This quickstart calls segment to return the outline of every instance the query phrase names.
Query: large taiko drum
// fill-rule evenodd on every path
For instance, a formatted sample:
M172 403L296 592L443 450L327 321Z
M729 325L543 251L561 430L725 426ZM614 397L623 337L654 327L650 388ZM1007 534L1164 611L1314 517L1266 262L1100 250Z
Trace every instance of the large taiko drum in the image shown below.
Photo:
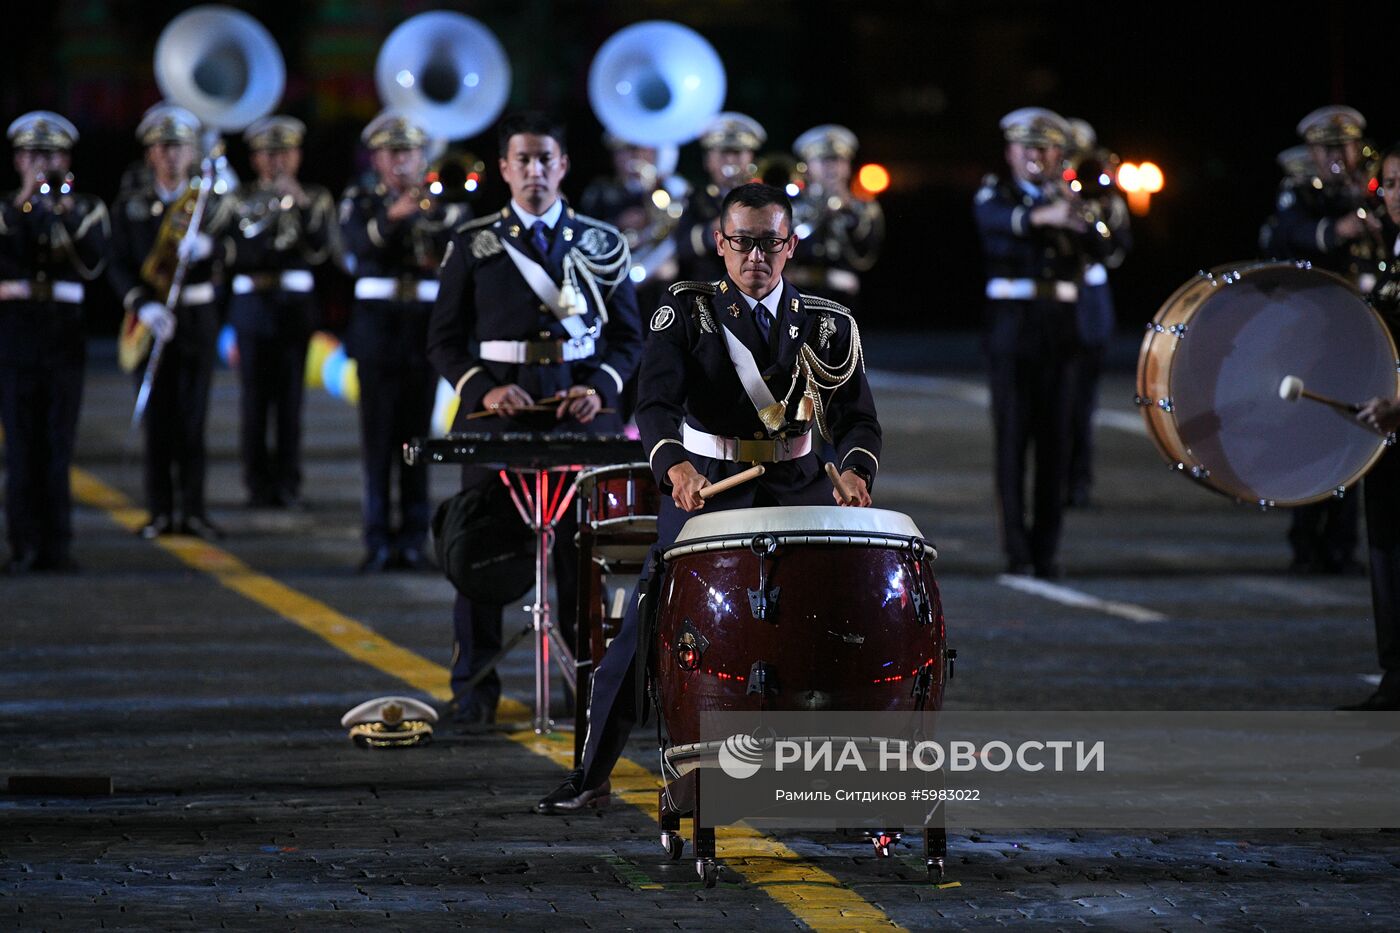
M828 507L735 509L691 518L664 556L653 662L659 684L659 707L672 745L667 756L699 753L700 715L707 711L896 711L940 708L944 684L944 623L940 597L930 562L937 554L908 516L886 510Z
M1356 484L1382 453L1385 441L1344 413L1307 399L1291 401L1279 397L1280 382L1288 375L1301 379L1308 390L1349 402L1398 394L1396 347L1380 316L1339 276L1298 263L1272 262L1222 267L1197 275L1167 299L1148 328L1139 357L1136 394L1153 441L1171 465L1212 489L1240 500L1262 505L1296 506L1340 494Z

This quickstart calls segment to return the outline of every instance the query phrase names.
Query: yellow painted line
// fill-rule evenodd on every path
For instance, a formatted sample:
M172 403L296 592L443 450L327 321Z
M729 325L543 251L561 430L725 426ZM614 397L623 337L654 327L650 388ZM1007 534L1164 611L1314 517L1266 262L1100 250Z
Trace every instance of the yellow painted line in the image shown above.
M446 668L394 643L363 624L306 595L252 569L231 554L196 537L173 535L156 538L154 543L191 568L206 573L222 585L310 632L348 655L442 701L450 699L450 673ZM717 852L727 868L738 873L816 932L901 928L880 909L776 839L746 827L728 827L717 830ZM134 533L145 523L147 512L134 506L125 495L83 470L72 469L73 494L79 502L106 512L118 525ZM624 757L618 763L611 778L614 794L658 821L658 778L642 766ZM558 733L540 737L531 729L507 734L511 741L568 769L573 765L573 739ZM518 701L502 697L497 717L508 721L530 719L531 711Z

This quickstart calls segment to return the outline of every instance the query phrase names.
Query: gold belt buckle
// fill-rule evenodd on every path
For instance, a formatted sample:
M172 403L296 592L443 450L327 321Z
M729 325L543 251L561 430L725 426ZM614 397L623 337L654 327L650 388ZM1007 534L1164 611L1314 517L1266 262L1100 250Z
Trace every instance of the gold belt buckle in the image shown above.
M736 445L736 460L746 462L757 463L774 462L777 458L777 442L772 440L750 440L739 438Z
M397 300L401 303L409 303L417 300L417 281L415 277L404 275L399 277L397 284Z
M53 295L53 287L52 282L46 279L41 279L32 281L30 289L30 300L38 302L47 302L51 300Z
M527 341L526 363L551 365L557 357L562 360L562 345L560 341Z

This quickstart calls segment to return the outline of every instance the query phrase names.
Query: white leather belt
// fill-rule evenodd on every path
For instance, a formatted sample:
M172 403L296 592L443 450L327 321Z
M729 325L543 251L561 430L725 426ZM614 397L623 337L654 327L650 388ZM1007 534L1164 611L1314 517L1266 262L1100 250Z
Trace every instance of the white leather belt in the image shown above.
M209 282L191 284L182 288L179 295L179 305L188 306L213 303L215 299L215 286Z
M480 342L479 357L492 362L523 364L546 364L575 361L592 357L595 350L595 342L592 336L587 335L573 340L533 341L511 341L497 340Z
M69 281L46 281L9 280L0 282L0 301L32 300L41 301L47 300L60 303L81 304L84 298L84 287L82 283Z
M1045 281L1029 279L990 278L986 284L986 298L997 300L1029 300L1042 299L1068 303L1078 301L1078 287L1076 283L1064 281Z
M440 284L437 280L402 279L374 277L363 277L356 280L354 294L357 299L370 300L379 300L432 302L436 300Z
M297 293L311 293L314 288L314 276L309 270L295 269L276 273L244 274L236 275L232 281L232 292L236 295L241 295L264 291L279 290Z
M682 444L688 452L714 459L759 463L786 461L798 459L811 451L811 430L797 437L754 440L716 436L692 427L687 423L682 423Z

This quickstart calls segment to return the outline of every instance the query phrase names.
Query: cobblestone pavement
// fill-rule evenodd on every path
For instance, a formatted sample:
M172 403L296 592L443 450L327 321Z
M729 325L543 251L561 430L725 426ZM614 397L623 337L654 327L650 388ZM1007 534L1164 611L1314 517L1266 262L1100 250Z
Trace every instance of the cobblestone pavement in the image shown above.
M952 835L945 884L928 884L918 848L905 845L883 861L853 836L805 832L723 840L724 881L705 891L688 860L668 862L647 809L646 778L605 813L557 820L532 815L531 803L561 779L569 733L460 735L443 728L433 746L400 752L357 751L337 726L344 709L377 694L442 692L395 675L384 653L400 646L422 657L429 678L449 661L449 584L432 574L359 577L357 436L352 410L318 392L308 397L308 513L245 510L236 457L236 382L219 374L211 422L211 504L230 535L219 547L247 569L203 553L177 554L138 540L121 527L120 498L77 510L79 576L0 579L0 775L111 777L110 796L0 795L0 928L33 930L384 929L868 929L1093 928L1111 930L1393 930L1400 911L1400 834L1383 831L1001 831ZM1128 375L1109 377L1094 506L1068 518L1065 584L1101 600L1143 607L1162 621L1138 621L1017 591L999 582L991 496L989 419L975 372L875 376L887 440L877 504L909 513L937 544L950 642L961 654L946 706L964 709L1320 709L1364 695L1376 663L1365 579L1285 576L1287 515L1241 509L1168 473L1132 421ZM77 465L130 502L139 500L139 459L124 433L130 387L100 358L91 367ZM353 656L238 589L260 573L366 627ZM532 660L523 646L505 665L509 694L528 701ZM655 744L641 729L628 758L655 771ZM451 491L447 470L433 477L438 496Z

